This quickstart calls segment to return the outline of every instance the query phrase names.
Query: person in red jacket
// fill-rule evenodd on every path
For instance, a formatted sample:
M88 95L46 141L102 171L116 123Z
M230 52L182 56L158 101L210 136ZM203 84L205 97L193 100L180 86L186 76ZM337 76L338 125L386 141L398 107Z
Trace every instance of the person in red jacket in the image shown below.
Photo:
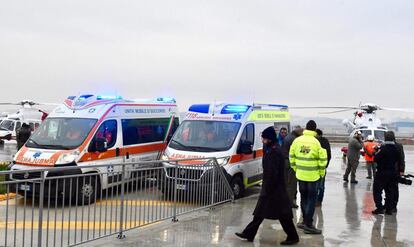
M366 162L366 166L368 174L367 179L372 179L372 176L375 175L376 169L376 164L374 161L375 147L379 145L379 144L374 141L374 137L373 135L369 135L363 145L364 153L364 158Z

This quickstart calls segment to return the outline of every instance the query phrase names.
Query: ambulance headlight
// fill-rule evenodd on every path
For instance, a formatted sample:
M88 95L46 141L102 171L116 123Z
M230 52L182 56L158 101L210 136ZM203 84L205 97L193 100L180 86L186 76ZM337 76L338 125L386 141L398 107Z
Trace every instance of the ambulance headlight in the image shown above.
M221 157L223 158L218 158L216 159L219 166L224 166L228 164L230 160L230 157Z
M74 162L79 155L79 150L78 152L77 150L70 153L66 153L62 154L56 162L56 165L61 165L68 164Z
M164 152L161 157L161 160L169 160L169 158Z

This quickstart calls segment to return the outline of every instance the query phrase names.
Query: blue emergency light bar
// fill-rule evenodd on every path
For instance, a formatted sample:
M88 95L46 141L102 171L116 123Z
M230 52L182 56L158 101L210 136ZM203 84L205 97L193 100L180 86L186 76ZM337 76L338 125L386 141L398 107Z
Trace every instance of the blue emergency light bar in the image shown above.
M246 113L249 109L252 106L248 105L242 105L228 104L223 107L221 111L221 114L229 114L242 113Z
M205 113L209 113L209 106L211 105L207 104L195 104L190 106L188 111L192 112Z
M98 95L97 98L97 100L118 100L123 99L122 96L116 95Z
M87 95L83 95L79 96L77 100L85 100L95 95L89 94L85 94Z

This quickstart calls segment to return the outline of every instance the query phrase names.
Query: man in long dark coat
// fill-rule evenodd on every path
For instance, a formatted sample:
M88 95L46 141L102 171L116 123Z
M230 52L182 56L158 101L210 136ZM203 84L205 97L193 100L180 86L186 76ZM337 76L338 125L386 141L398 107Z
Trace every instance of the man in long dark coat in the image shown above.
M299 237L294 226L291 205L287 192L284 176L284 158L277 142L276 134L272 126L262 131L262 138L264 155L262 160L263 168L263 179L261 192L255 209L253 213L254 217L252 222L248 224L242 233L236 233L237 236L248 241L253 241L259 227L264 219L268 219L279 220L283 229L286 233L287 237L285 241L281 242L282 245L292 245L299 242Z

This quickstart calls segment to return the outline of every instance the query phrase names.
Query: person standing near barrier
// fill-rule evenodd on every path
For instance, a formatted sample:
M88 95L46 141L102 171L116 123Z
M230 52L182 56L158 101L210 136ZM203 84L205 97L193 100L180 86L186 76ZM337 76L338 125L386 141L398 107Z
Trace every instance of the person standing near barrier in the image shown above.
M20 150L21 146L22 148L23 146L30 137L31 135L31 130L30 125L24 122L19 130L17 131L16 136L17 146L17 150Z
M290 162L293 169L296 173L296 177L299 183L299 189L301 196L301 209L303 217L303 223L298 223L297 227L304 229L305 234L322 234L321 230L315 228L313 224L313 219L317 197L317 191L321 178L325 176L325 170L327 162L327 154L326 150L322 148L320 143L316 138L317 133L315 132L317 127L315 121L311 120L306 124L306 129L303 133L303 135L295 139L290 149Z
M359 164L360 151L362 147L362 134L360 131L356 131L354 135L350 140L348 144L347 159L347 168L343 177L343 180L346 182L350 181L348 179L350 173L351 175L351 183L359 183L356 179L356 171Z
M384 214L384 208L386 214L391 215L393 210L396 206L396 196L395 194L397 190L398 177L399 175L395 165L401 162L400 152L395 143L395 137L393 131L387 131L385 134L385 141L383 144L375 154L374 160L377 164L377 171L375 175L373 188L373 192L374 200L376 205L376 209L371 213L376 214ZM385 193L385 205L382 204L382 194L383 190Z
M379 144L374 141L374 137L373 135L369 135L367 138L367 139L363 144L364 154L364 158L366 162L366 166L368 174L367 179L372 179L373 174L375 176L376 169L376 165L374 161L374 156L375 150L374 148Z
M252 242L254 239L259 227L264 219L278 219L287 236L286 240L280 243L283 245L292 245L299 242L299 237L293 222L293 215L289 199L286 189L284 177L284 163L283 156L277 141L276 134L273 127L267 127L262 133L262 138L264 154L262 161L263 167L263 178L262 187L256 207L253 213L254 217L252 221L246 227L241 233L234 233L240 238Z
M283 141L282 146L282 150L285 160L285 180L287 188L288 194L292 207L293 208L298 208L298 206L296 202L297 188L297 181L295 172L292 168L290 164L289 157L289 151L292 144L295 139L303 134L303 130L301 126L295 126L292 132L288 135L287 135Z
M331 158L331 149L330 144L328 139L323 136L323 134L322 130L316 128L317 138L320 143L322 148L326 150L327 154L327 161L326 168L328 168ZM322 205L324 194L325 189L325 185L326 171L325 172L325 176L321 177L320 182L317 193L318 195L317 199L316 206L319 207Z
M394 141L396 146L399 153L399 157L400 157L399 161L396 165L397 174L400 176L404 175L405 171L405 155L403 145L400 143L396 142L395 135L394 136ZM399 184L397 180L395 187L393 187L397 190L394 193L395 197L394 198L395 200L394 207L392 210L393 214L397 212L397 206L399 199ZM392 132L393 134L395 133L393 132Z

